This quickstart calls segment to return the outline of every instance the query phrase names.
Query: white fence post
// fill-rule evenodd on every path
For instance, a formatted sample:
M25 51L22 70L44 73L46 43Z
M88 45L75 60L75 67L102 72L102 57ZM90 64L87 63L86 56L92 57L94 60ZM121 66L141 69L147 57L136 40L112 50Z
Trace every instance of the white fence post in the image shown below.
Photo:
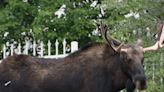
M11 56L13 56L14 50L14 45L13 44L9 45L12 47L10 47L11 53L10 51Z
M21 54L21 43L19 43L18 46L18 50L17 54Z
M40 45L41 47L41 52L40 56L43 57L44 52L43 54L44 49L44 45L42 40Z
M6 46L4 44L3 49L3 59L6 58Z
M47 43L48 47L48 56L52 55L51 54L51 43L49 39L48 41L48 45Z
M63 53L65 56L66 52L66 40L64 38L63 43Z
M56 50L54 51L56 51L56 55L60 54L58 52L58 47L59 43L58 40L56 40L55 45Z
M78 50L78 42L76 41L72 41L71 44L71 52L73 52L77 50Z
M25 41L25 45L24 52L25 55L28 55L28 45L29 45L28 41Z
M33 44L33 56L36 56L36 41L34 39Z

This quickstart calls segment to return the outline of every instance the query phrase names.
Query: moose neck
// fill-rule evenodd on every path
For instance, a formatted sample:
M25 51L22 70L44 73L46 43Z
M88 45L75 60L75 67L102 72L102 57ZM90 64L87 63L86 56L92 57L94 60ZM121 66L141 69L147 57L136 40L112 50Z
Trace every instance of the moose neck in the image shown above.
M107 46L106 45L106 49L104 51L104 62L107 68L109 73L107 74L113 74L112 79L112 81L114 89L117 88L121 88L119 89L114 90L114 92L125 88L125 85L128 79L129 79L127 74L125 73L123 68L122 65L122 61L120 57L120 54L114 51Z

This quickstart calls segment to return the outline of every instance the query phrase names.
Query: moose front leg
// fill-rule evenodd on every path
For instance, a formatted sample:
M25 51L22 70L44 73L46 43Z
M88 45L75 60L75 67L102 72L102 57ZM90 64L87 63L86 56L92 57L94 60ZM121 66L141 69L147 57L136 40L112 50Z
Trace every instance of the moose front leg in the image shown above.
M126 91L129 92L134 92L135 88L136 88L134 83L129 79L128 78L126 85Z

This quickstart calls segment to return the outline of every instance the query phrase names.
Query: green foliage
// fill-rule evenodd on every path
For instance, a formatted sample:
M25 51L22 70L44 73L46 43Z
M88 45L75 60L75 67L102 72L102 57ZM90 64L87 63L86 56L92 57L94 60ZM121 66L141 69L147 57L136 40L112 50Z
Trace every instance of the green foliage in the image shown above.
M146 73L148 81L148 87L147 92L163 92L164 88L164 80L163 82L164 76L164 68L163 70L164 62L163 63L164 57L163 59L164 55L163 53L164 49L160 50L162 51L158 51L158 53L146 53L145 56L145 65Z
M164 14L163 8L164 10L164 5L162 0L126 0L106 0L102 3L105 4L106 4L106 11L108 11L106 15L107 18L104 19L104 22L105 20L107 24L109 24L111 32L112 35L117 38L122 40L123 41L127 41L127 40L131 42L132 41L137 40L130 37L137 37L136 36L136 34L133 34L132 31L134 30L139 31L143 34L140 35L145 35L140 37L144 39L144 38L146 34L146 28L149 27L151 31L151 33L154 33L156 29L155 27L156 21L157 16L161 16L162 19L164 19ZM125 18L125 15L129 13L131 11L137 14L137 13L139 14L139 18L135 18L134 16L127 18ZM150 36L147 38L152 38L152 36ZM122 2L117 2L120 1ZM121 38L124 37L126 38ZM130 41L129 39L130 38Z
M95 38L96 37L88 37L89 34L91 34L92 30L96 28L92 20L97 18L98 13L98 9L91 9L89 5L91 4L84 4L81 6L77 6L77 8L74 8L72 4L73 4L73 1L57 0L48 0L50 1L42 0L36 0L34 1L28 0L32 2L25 2L18 0L10 0L5 8L1 8L2 12L0 13L1 17L0 18L0 23L1 27L0 30L2 39L5 32L9 32L9 34L7 38L3 39L2 40L0 44L5 44L3 43L11 39L18 41L22 38L21 33L23 32L27 32L31 29L33 30L35 39L40 39L45 41L50 40L54 40L54 42L57 38L61 40L65 38L70 41L73 40L82 41L82 45L83 44ZM64 18L58 18L54 16L54 12L58 10L63 4L66 4L66 17ZM77 4L81 2L82 1L77 1ZM44 29L47 28L47 29L45 33Z

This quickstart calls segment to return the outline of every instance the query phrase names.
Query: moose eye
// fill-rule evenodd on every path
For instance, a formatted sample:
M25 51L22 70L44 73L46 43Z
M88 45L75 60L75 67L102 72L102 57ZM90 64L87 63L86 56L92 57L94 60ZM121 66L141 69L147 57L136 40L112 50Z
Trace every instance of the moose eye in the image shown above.
M129 58L127 59L127 63L129 63L133 60L130 58Z

